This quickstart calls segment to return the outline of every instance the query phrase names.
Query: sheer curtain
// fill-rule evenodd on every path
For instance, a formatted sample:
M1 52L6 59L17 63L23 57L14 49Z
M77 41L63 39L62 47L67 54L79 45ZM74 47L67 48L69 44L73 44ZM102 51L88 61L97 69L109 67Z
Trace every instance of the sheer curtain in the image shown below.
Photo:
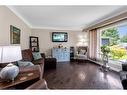
M97 56L96 57L97 53L97 29L92 29L94 30L90 30L89 33L89 51L88 55L90 59L95 60L96 60Z

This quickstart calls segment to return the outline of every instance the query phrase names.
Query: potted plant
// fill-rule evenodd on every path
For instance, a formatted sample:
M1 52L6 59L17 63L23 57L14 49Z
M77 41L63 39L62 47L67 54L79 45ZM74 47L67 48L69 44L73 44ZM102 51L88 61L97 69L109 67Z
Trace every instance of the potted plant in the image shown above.
M107 67L108 59L108 55L110 52L110 48L108 46L104 45L102 46L101 47L102 57L103 65L104 66L102 66L105 71L107 71Z
M107 56L110 52L110 48L108 46L104 45L102 46L101 47L101 51L103 55Z

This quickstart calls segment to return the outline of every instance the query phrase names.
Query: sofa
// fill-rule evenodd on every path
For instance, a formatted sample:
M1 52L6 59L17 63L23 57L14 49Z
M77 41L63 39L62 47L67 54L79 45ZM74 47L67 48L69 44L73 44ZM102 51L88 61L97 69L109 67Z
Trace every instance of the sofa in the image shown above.
M22 50L22 61L28 61L32 62L35 66L25 67L19 67L20 73L27 72L35 70L38 70L40 73L39 77L40 75L40 77L38 81L31 83L30 82L30 86L25 89L48 89L47 84L47 82L43 79L44 65L44 58L42 57L41 59L35 60L34 59L32 53L33 52L29 49L24 49L26 50ZM8 63L4 64L0 64L0 72L1 70L1 69L5 67ZM24 87L27 85L29 85L29 83L27 84L28 83L24 84L25 86ZM15 61L13 64L17 65Z
M33 71L37 71L41 74L38 76L40 76L39 80L35 81L37 82L33 81L28 83L23 84L26 86L27 85L30 85L26 88L24 89L31 90L31 89L34 90L47 89L48 89L47 83L45 79L43 79L41 75L42 75L41 69L39 65L34 65L36 66L26 67L25 68L21 67L19 68L20 72L21 73ZM23 85L22 84L22 86L23 86Z
M48 89L47 82L43 79L41 79L39 80L28 87L25 89L30 90L39 90L44 89L42 90L47 89Z
M43 55L41 59L35 60L34 59L32 54L32 50L30 49L24 49L26 50L22 50L22 60L26 61L30 61L31 62L35 65L40 65L41 68L40 73L41 73L40 76L40 80L39 80L28 87L25 89L38 89L36 90L43 89L48 89L47 82L41 77L43 77L44 69L44 60Z
M35 60L34 60L31 49L24 49L26 50L22 50L22 60L25 61L29 61L33 63L35 65L40 65L42 73L42 75L41 75L43 78L44 68L44 58L42 57L41 59Z

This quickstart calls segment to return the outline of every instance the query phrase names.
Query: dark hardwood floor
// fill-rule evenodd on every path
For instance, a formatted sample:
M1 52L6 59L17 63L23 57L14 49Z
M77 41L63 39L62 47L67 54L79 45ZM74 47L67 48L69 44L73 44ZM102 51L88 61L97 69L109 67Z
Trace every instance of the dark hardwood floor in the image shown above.
M57 69L51 70L46 71L44 74L44 78L46 79L49 89L123 89L120 81L119 74L115 72L112 71L104 72L99 69L100 67L97 65L93 63L89 62L79 63L74 62L68 63L70 62L67 62L63 63L57 63Z

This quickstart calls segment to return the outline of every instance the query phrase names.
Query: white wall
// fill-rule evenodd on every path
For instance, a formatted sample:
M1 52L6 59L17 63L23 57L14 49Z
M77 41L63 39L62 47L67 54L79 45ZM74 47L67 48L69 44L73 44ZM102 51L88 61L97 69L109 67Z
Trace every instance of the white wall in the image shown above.
M66 31L56 30L42 29L32 29L32 33L31 34L32 36L36 36L39 37L39 42L40 52L46 53L47 56L51 55L51 49L54 47L59 46L57 45L61 44L65 47L69 47L68 48L71 46L77 47L75 46L80 45L82 44L80 43L79 45L79 41L80 41L82 37L86 37L87 35L85 32L77 31ZM58 42L52 42L52 32L67 32L68 34L68 42L64 42L60 43ZM86 39L88 38L84 38ZM86 43L85 45L87 45Z
M10 25L12 25L20 29L21 29L21 44L20 44L22 48L22 49L26 49L29 48L29 36L32 35L30 36L35 36L39 37L40 52L43 52L47 54L45 55L51 55L51 49L59 44L61 44L65 47L69 47L72 46L76 47L77 46L82 45L82 44L82 39L87 39L87 33L79 31L66 31L46 29L31 29L18 17L9 9L5 6L0 6L0 45L10 45ZM52 42L52 38L51 36L52 32L67 32L68 34L68 42L64 42L60 43L56 42ZM85 41L85 44L83 44L84 45L87 45Z
M31 33L31 29L20 19L11 11L10 12L10 8L9 10L6 6L0 6L0 45L10 45L10 25L12 25L20 29L21 29L21 44L20 44L22 48L22 49L26 49L29 48L29 37Z

